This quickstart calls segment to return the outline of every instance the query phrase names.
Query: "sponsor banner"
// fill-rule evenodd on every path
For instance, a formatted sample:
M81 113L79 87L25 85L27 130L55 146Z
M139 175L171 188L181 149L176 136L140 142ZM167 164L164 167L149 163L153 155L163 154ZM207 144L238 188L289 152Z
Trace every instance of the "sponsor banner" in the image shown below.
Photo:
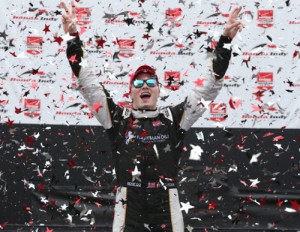
M272 90L273 88L273 73L271 72L258 72L257 77L257 88L260 90Z
M135 50L134 52L135 46L135 44L136 40L126 39L118 39L117 42L119 49L120 49L119 56L126 58L127 58L131 57L135 55Z
M91 23L90 16L91 18L91 8L85 7L76 7L77 13L77 24L81 26L85 26Z
M227 107L225 103L211 103L210 106L210 120L217 122L222 122L226 120L227 116Z
M164 87L171 90L178 90L180 87L180 83L181 79L180 72L176 71L168 71L164 73Z
M0 97L0 113L5 113L9 110L6 109L7 104L8 106L9 101L7 100L1 99Z
M41 100L39 99L34 99L26 98L28 99L24 99L24 115L31 118L35 118L40 116L41 114Z
M166 23L167 26L171 26L174 25L176 27L180 27L182 24L182 9L180 8L175 8L171 9L167 9L165 12L165 18L167 22Z
M39 36L27 36L26 45L27 43L27 53L34 55L40 55L42 52L43 41L43 37Z
M257 23L258 27L267 28L269 28L273 26L273 19L274 21L273 14L273 10L258 10L257 17Z
M175 4L170 1L155 1L151 3L147 1L113 4L107 0L103 0L97 4L81 1L75 1L77 13L77 27L88 55L88 63L95 78L108 89L116 103L125 107L131 107L128 91L129 74L142 64L148 64L155 67L162 87L159 105L167 106L182 102L194 86L200 84L199 76L208 80L211 69L211 56L229 16L229 10L239 4L222 2L216 5L206 1L183 4ZM197 127L215 127L216 121L227 127L266 127L281 128L282 126L300 128L299 113L300 107L298 99L299 86L300 32L297 28L300 23L298 18L299 6L294 2L279 3L261 2L245 3L239 17L246 26L236 37L231 44L232 54L229 67L224 78L223 87L214 102L226 102L227 112L217 112L216 107L204 112L203 116L192 126ZM61 14L65 13L64 9L60 8L55 1L36 2L17 10L11 1L3 1L2 22L6 27L0 29L0 49L2 55L0 65L0 116L1 124L8 117L16 122L33 123L32 116L40 123L86 125L99 125L98 121L91 116L88 108L82 107L85 102L78 90L79 86L66 58L67 41L63 40L58 48L54 38L67 38L60 24ZM23 110L24 100L28 99L36 99L37 107L29 101ZM21 107L21 113L15 113L15 107ZM60 101L61 94L69 100ZM21 40L20 34L26 36Z

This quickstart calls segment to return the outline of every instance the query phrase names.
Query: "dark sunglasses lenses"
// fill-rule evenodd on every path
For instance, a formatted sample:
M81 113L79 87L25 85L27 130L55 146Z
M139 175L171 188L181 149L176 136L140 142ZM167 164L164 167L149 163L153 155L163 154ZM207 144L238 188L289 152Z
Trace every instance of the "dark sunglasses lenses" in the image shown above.
M156 79L149 79L145 80L134 80L133 82L133 86L136 88L140 88L144 85L145 81L146 83L149 87L155 87L156 83L157 83Z

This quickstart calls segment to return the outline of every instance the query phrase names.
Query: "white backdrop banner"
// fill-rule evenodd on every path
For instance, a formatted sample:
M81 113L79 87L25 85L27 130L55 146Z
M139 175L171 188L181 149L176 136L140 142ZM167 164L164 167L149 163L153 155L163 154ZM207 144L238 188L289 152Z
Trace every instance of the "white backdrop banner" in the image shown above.
M194 127L278 128L300 128L300 103L299 99L300 79L300 3L296 1L219 1L185 0L169 1L147 0L114 1L102 0L76 0L80 35L91 58L96 76L111 93L115 101L121 105L127 105L131 100L125 96L128 91L129 76L139 65L148 64L156 68L162 85L160 105L172 105L182 101L193 86L202 82L208 59L208 55L212 50L222 31L231 9L239 5L243 6L240 18L246 27L232 42L233 54L229 68L226 74L223 88L220 94L203 116L195 123ZM27 0L17 1L1 0L0 18L0 122L11 125L15 123L30 124L99 125L76 89L76 85L65 53L68 36L64 34L61 24L61 14L65 13L59 6L60 0L31 1Z

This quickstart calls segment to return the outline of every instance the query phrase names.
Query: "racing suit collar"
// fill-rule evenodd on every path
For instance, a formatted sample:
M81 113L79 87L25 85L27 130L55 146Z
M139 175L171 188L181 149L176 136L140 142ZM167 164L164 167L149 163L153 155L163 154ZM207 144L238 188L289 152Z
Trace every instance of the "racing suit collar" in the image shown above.
M158 116L160 112L158 108L154 109L156 110L146 110L132 109L132 113L135 118L153 118Z

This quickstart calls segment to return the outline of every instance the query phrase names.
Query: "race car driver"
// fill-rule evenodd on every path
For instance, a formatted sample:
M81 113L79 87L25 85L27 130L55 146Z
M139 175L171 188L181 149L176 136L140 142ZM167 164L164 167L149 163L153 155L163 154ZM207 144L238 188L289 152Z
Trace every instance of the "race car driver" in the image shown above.
M237 33L242 30L243 24L237 19L242 7L237 7L231 11L227 23L215 49L209 74L202 86L195 86L183 102L171 107L158 107L157 102L160 96L159 77L155 69L149 65L141 65L135 72L130 81L130 96L132 100L132 109L126 108L116 105L109 94L97 79L90 65L80 65L81 61L89 58L79 37L75 23L76 19L76 6L72 0L72 10L68 8L64 2L61 6L67 11L62 20L64 31L76 37L68 41L67 54L73 72L77 78L79 90L95 116L105 129L111 142L118 187L116 194L116 200L113 227L113 232L125 231L129 232L154 231L169 231L184 232L184 226L183 216L181 212L176 180L180 155L182 148L182 141L187 130L199 119L206 109L207 103L213 101L220 91L223 84L223 77L228 67L231 54L230 43ZM76 56L76 63L72 58Z

